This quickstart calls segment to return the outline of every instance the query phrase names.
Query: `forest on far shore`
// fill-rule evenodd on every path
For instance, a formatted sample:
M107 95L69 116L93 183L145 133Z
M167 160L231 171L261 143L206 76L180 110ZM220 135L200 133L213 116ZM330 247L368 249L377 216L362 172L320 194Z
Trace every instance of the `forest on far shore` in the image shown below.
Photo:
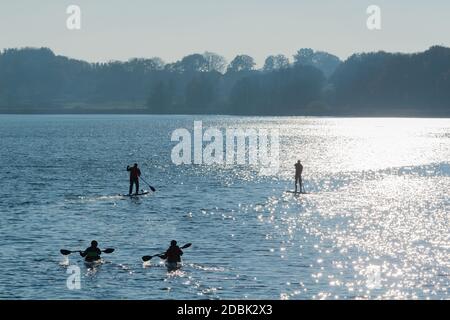
M239 55L229 62L219 54L209 52L189 55L174 63L166 63L160 58L135 58L125 62L91 63L56 55L48 48L5 49L0 54L0 113L121 113L262 115L393 116L450 116L450 47L434 46L425 51L411 54L379 52L354 54L344 61L329 53L302 48L291 58L281 54L268 56L262 68L256 70L254 58L245 54Z

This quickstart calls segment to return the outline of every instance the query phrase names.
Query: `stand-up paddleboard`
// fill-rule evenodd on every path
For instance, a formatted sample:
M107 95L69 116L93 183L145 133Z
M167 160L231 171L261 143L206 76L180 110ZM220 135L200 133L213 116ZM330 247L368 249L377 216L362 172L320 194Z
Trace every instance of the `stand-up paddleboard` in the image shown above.
M306 192L302 192L296 191L298 192L294 191L286 191L287 193L298 194L309 194Z
M142 196L146 195L150 193L149 191L143 191L137 194L119 194L119 196L126 197L130 197L130 198Z

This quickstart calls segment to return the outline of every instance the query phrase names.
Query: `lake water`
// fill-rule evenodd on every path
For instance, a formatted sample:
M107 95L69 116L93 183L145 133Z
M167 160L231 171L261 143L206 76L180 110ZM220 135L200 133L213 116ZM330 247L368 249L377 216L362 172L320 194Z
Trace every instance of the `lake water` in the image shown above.
M295 117L277 118L201 116L115 116L111 115L65 116L27 116L1 115L0 120L0 299L337 299L448 299L450 280L450 119L312 118ZM255 165L174 165L171 160L171 152L176 143L170 140L174 128L192 129L194 120L202 120L204 128L277 128L280 133L280 171L263 176ZM185 251L183 269L169 274L158 257L145 267L139 257L165 251L171 239L194 244ZM58 252L62 248L74 250L86 249L92 239L97 239L101 248L112 247L117 251L104 257L106 263L93 270L87 268L76 253L67 260ZM128 199L116 195L128 191L126 165L139 162L144 179L156 187L157 192L138 199ZM300 158L304 166L305 196L284 192L293 189L293 164ZM81 290L69 290L66 284L68 266L74 265L81 269Z

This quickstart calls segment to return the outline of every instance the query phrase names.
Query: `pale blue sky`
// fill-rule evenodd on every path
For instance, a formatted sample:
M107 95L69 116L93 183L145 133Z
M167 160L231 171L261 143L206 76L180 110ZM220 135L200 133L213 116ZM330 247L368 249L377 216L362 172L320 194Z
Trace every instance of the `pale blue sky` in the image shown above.
M132 57L146 57L159 56L169 63L191 53L209 51L220 53L230 60L237 54L245 53L252 55L260 66L267 55L282 53L290 57L300 48L309 47L318 50L324 50L343 58L355 52L379 50L408 52L424 50L435 44L450 46L450 0L417 1L413 0L227 0L220 1L204 0L24 0L5 1L0 2L0 48L32 46L37 47L49 47L58 54L91 61L126 60ZM70 32L66 27L66 7L71 4L80 5L82 12L82 30ZM369 31L366 27L366 8L372 4L380 5L382 12L382 31Z

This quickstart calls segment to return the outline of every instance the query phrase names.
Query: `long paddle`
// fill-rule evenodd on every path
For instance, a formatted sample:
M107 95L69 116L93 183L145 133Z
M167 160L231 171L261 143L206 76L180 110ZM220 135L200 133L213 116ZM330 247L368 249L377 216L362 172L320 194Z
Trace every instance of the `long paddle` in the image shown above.
M156 189L148 183L141 177L140 178L141 180L148 185L150 189L154 192L156 191Z
M154 257L158 256L159 257L165 253L161 253L159 254L158 254L150 256L143 256L142 259L144 262L151 260ZM185 249L190 247L191 245L192 247L192 243L189 243L185 244L185 245L181 247L181 249Z
M70 255L72 253L80 253L85 251L81 251L79 250L73 251L62 249L61 248L60 253L63 255ZM111 248L107 248L107 249L101 251L102 253L106 253L109 254L113 252L114 252L115 249Z

